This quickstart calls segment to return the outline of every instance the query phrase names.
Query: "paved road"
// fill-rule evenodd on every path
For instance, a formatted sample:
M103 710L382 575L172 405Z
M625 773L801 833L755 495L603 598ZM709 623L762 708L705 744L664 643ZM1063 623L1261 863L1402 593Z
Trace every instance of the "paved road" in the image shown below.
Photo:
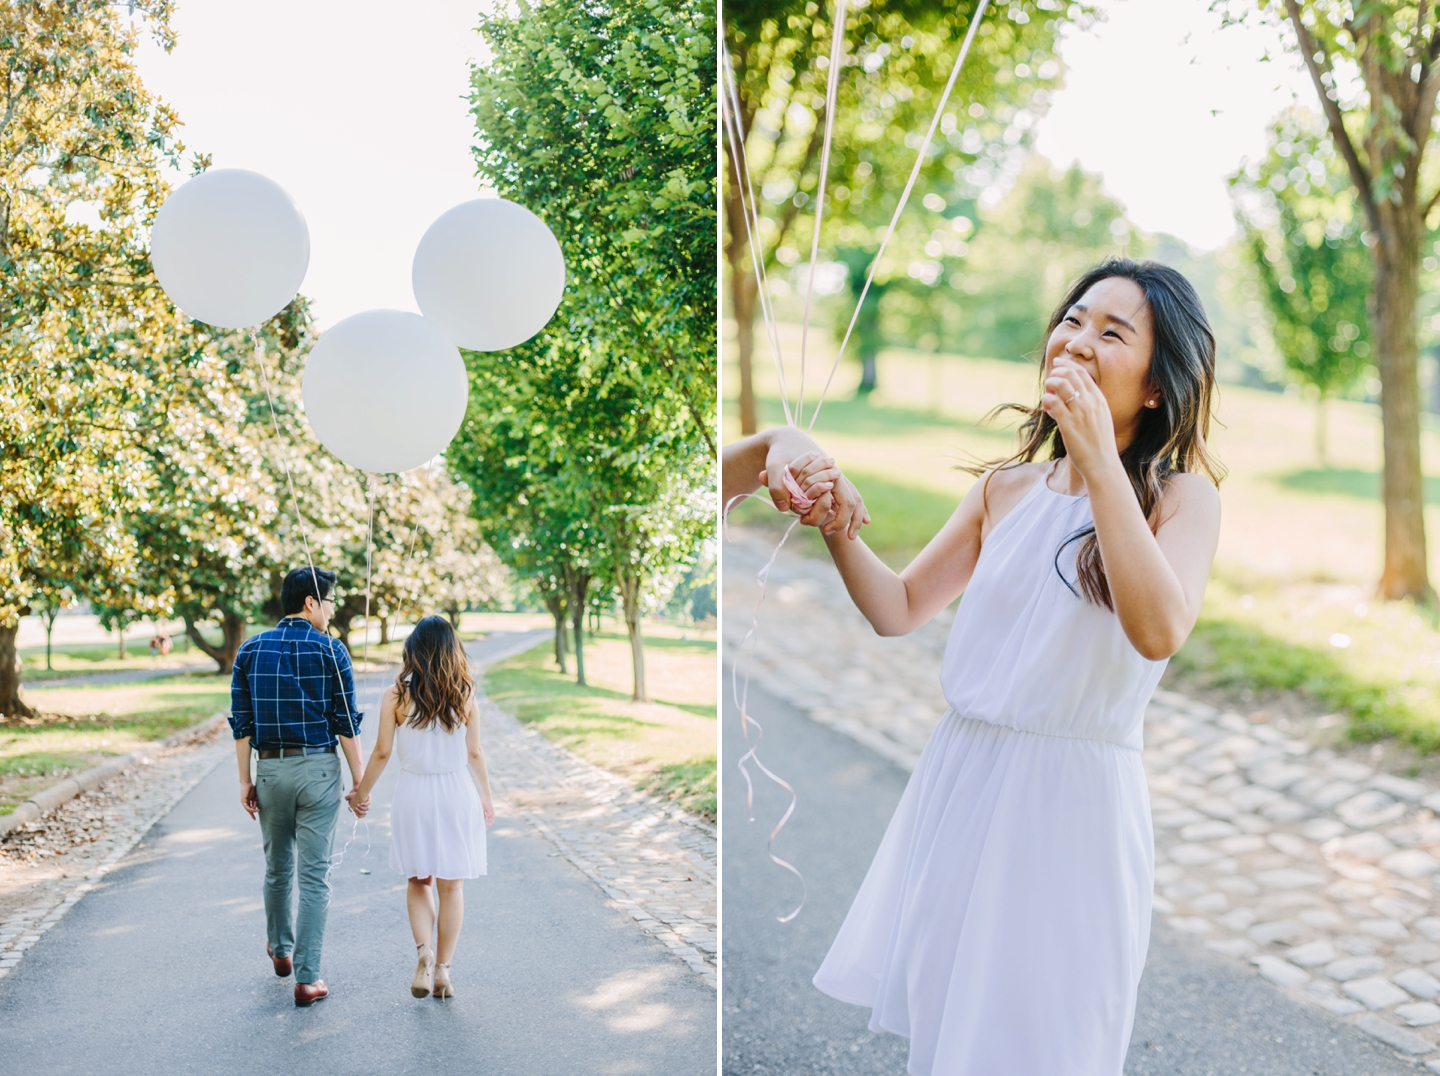
M792 910L800 885L765 858L765 837L789 798L763 778L757 781L755 823L745 822L745 787L734 766L743 749L738 717L727 692L723 730L724 801L723 1072L735 1076L897 1076L905 1072L906 1039L867 1031L869 1011L832 1000L809 984L865 872L907 780L905 771L752 686L751 713L765 726L760 758L798 789L800 807L777 842L776 851L803 870L810 894L801 916L784 926L775 917ZM1413 1076L1417 1069L1356 1029L1280 994L1272 986L1162 926L1152 937L1126 1076L1228 1076L1248 1072L1271 1076Z
M0 1073L6 1076L183 1073L493 1073L502 1076L584 1074L708 1074L715 1070L715 994L685 966L610 905L601 892L526 824L502 817L490 832L490 875L467 885L467 921L453 968L457 997L448 1003L409 998L414 951L405 917L403 881L388 870L385 818L395 774L387 773L376 790L367 852L364 829L336 869L323 971L333 995L310 1009L294 1008L290 981L273 977L266 957L260 888L263 866L258 827L239 810L231 761L222 762L0 982ZM367 712L388 676L373 673L360 683ZM351 832L350 816L343 814L336 849ZM494 648L517 645L512 637L486 640Z

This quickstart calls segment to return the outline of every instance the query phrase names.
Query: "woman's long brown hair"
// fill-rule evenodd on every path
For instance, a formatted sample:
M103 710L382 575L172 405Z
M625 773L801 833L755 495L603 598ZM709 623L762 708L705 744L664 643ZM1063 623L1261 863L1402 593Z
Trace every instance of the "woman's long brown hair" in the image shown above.
M469 664L457 634L448 620L440 616L429 616L420 621L404 642L401 668L396 680L397 700L397 725L404 724L416 729L424 729L438 723L445 732L452 732L462 724L476 688Z
M1151 384L1161 393L1158 408L1143 410L1133 439L1120 457L1152 532L1158 529L1160 504L1174 472L1199 472L1219 486L1226 470L1206 449L1215 374L1215 339L1202 305L1191 283L1179 272L1158 262L1111 258L1089 270L1073 284L1049 320L1041 353L1040 379L1043 387L1045 351L1051 336L1073 305L1094 285L1113 276L1131 280L1143 290L1151 315L1154 341L1150 369ZM1070 591L1112 611L1114 607L1093 523L1067 536L1055 553L1055 569ZM1067 454L1057 423L1037 402L1033 407L1012 403L996 408L992 415L1013 409L1026 416L1018 429L1024 445L1013 456L967 469L976 474L1043 459L1058 460ZM1059 562L1065 548L1078 541L1075 582L1068 580Z

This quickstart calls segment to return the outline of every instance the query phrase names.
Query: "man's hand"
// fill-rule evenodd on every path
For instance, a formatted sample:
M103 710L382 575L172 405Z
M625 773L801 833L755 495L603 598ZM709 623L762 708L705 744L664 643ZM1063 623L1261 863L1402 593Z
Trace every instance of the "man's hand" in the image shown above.
M247 781L241 783L240 792L240 803L252 819L257 818L260 807L257 787L252 783Z
M369 794L365 795L363 799L359 798L357 789L352 789L345 797L349 809L359 818L363 818L369 809L371 798Z

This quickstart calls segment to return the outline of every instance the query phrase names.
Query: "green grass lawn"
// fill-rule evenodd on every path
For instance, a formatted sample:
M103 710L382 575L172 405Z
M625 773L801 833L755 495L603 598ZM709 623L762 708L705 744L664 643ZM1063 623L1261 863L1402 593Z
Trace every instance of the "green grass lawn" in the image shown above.
M44 647L28 647L19 652L23 679L27 681L56 680L101 673L187 666L193 666L198 669L213 668L215 663L178 634L172 636L172 652L165 659L152 656L147 644L130 640L125 659L120 659L116 645L111 642L66 645L52 647L51 662L48 669ZM215 637L213 641L219 645L219 632L213 632Z
M588 687L578 687L573 676L558 673L551 648L545 644L490 668L484 676L484 690L491 699L522 722L594 763L627 777L634 785L713 820L716 815L715 641L647 636L645 641L650 703L634 703L622 684L628 672L629 648L624 634L605 632L586 640Z
M229 705L229 678L209 673L185 673L157 680L117 685L47 688L28 691L24 697L42 716L32 719L0 719L0 814L9 814L19 802L59 779L92 766L109 757L126 754L146 742L161 739L209 717Z

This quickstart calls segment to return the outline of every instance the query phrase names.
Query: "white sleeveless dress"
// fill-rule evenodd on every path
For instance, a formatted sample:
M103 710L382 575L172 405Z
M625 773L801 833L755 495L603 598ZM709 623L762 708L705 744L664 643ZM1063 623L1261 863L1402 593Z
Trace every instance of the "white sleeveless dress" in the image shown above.
M1143 712L1166 664L1145 659L1128 642L1115 615L1071 593L1055 566L1074 584L1076 541L1059 551L1064 539L1092 522L1088 498L1057 494L1041 479L988 536L956 616L942 665L942 686L950 707L927 744L861 888L814 982L827 995L873 1009L869 1027L910 1037L908 1072L917 1076L1121 1076L1150 929L1154 847L1147 786L1141 760Z
M421 730L407 724L396 727L395 744L401 771L391 802L390 866L407 877L472 878L486 875L485 827L479 794L469 768L464 724L448 733L437 723Z

